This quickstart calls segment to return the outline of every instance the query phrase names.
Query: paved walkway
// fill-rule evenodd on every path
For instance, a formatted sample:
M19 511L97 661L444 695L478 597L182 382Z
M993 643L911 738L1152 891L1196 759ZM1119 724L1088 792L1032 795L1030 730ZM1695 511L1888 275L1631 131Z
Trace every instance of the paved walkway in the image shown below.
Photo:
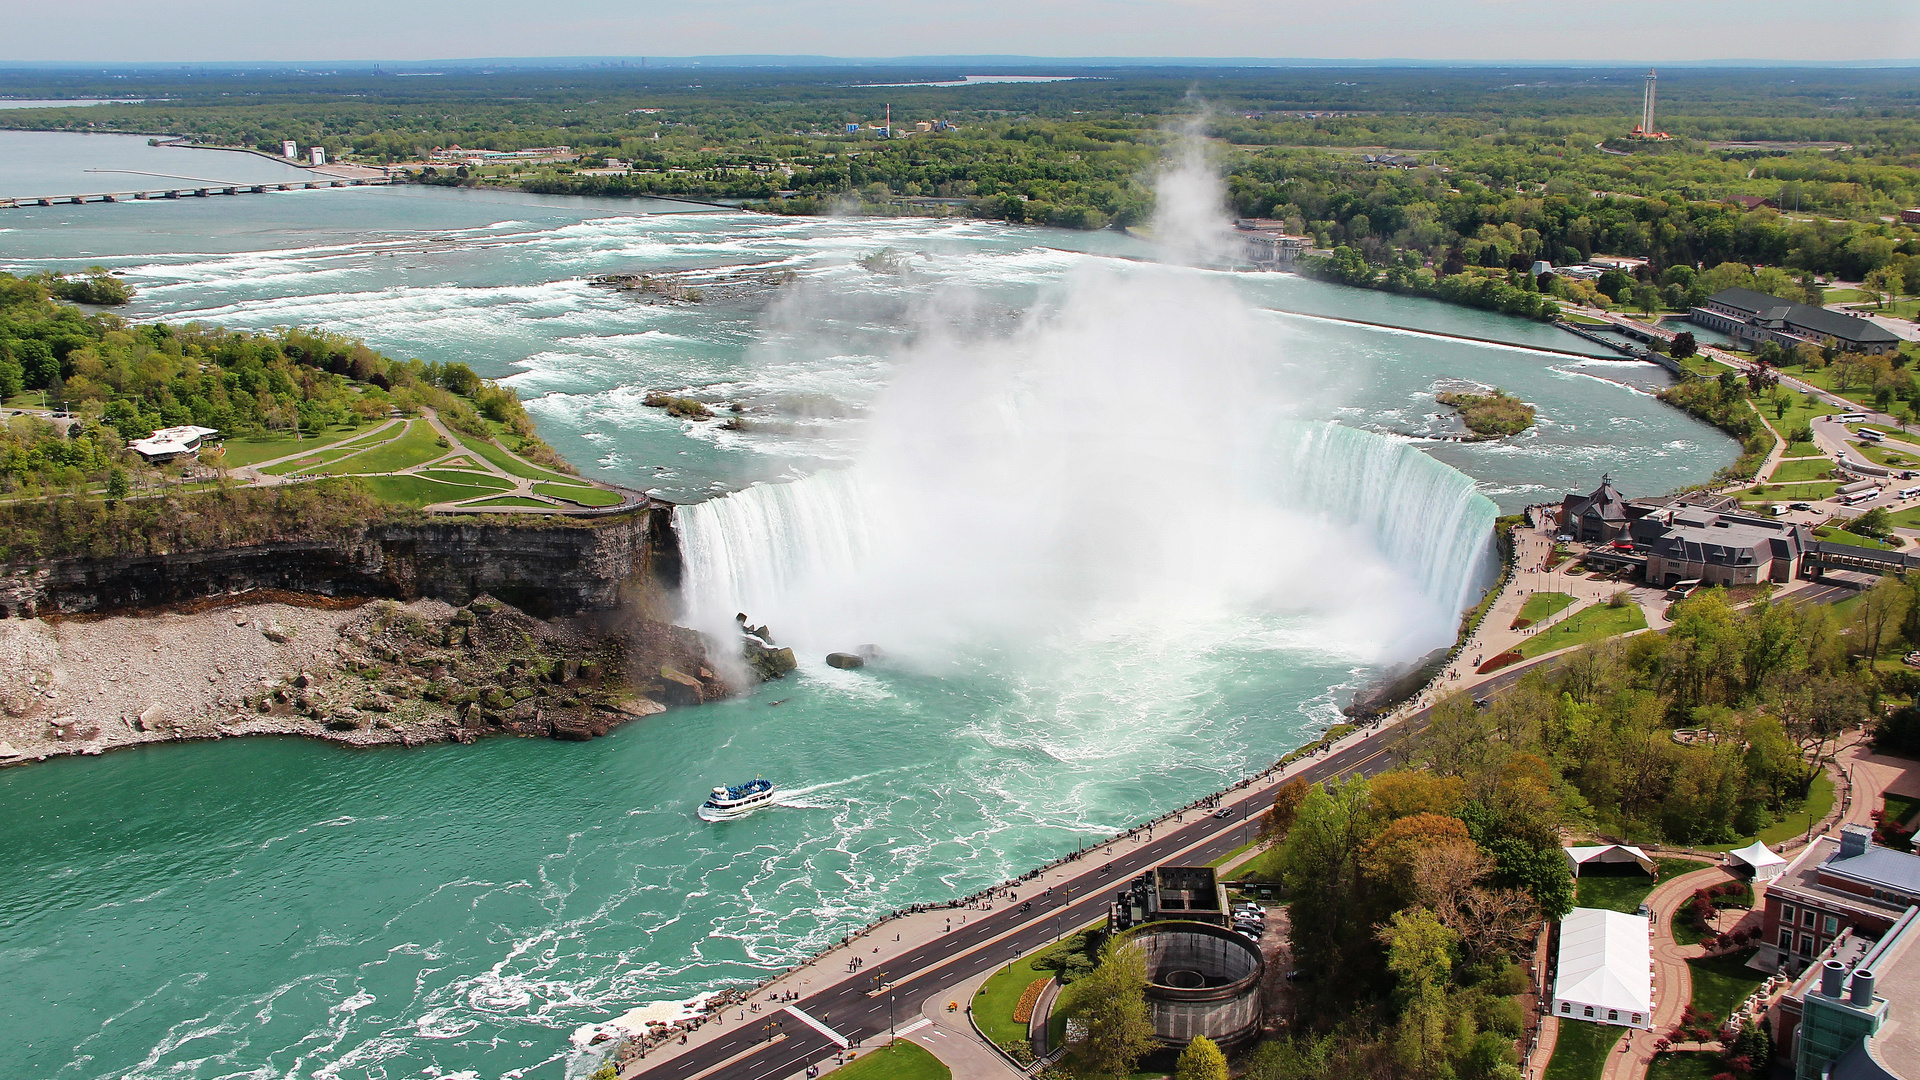
M1920 799L1920 763L1877 754L1872 751L1869 739L1862 733L1856 732L1834 754L1834 764L1851 782L1851 799L1845 808L1844 822L1872 827L1872 814L1880 809L1884 798L1888 793Z
M1677 876L1655 886L1647 901L1654 918L1652 954L1654 1007L1651 1031L1631 1031L1617 1052L1610 1055L1601 1080L1642 1080L1654 1056L1654 1047L1660 1035L1676 1026L1691 1000L1691 970L1686 960L1707 954L1703 945L1679 946L1672 937L1672 918L1697 889L1734 880L1723 868L1715 866Z

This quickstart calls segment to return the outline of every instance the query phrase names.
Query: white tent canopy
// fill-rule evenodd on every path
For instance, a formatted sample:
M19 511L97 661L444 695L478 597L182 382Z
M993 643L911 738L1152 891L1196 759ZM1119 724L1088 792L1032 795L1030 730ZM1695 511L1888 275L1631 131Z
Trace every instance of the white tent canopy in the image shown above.
M1757 839L1751 846L1726 853L1729 863L1743 864L1751 869L1753 880L1760 882L1770 881L1781 875L1789 862Z
M1636 863L1649 874L1656 873L1656 862L1639 847L1625 845L1604 845L1600 846L1568 847L1563 849L1573 874L1578 877L1583 865Z
M1576 908L1562 920L1553 1010L1559 1018L1652 1029L1652 993L1650 923L1648 918L1602 909Z

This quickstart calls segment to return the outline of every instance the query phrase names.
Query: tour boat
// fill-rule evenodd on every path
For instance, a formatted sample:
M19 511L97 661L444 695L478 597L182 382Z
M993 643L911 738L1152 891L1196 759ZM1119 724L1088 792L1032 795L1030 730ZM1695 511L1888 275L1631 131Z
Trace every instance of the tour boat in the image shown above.
M720 821L740 817L772 802L775 796L775 785L763 777L742 785L727 787L715 787L708 798L698 809L698 817L708 821Z

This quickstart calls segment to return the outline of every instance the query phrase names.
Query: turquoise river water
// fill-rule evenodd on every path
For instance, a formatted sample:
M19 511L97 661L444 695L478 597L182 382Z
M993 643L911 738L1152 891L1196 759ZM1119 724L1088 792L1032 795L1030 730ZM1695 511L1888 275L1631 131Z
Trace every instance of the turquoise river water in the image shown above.
M1732 441L1654 401L1658 368L1535 352L1581 346L1549 326L1285 276L1168 269L1137 239L969 222L783 219L688 206L408 188L0 211L0 269L116 267L140 292L127 317L263 327L296 322L356 333L391 354L465 362L518 388L548 439L583 470L680 501L688 622L719 626L743 609L801 652L801 671L744 698L633 723L587 745L523 740L361 753L290 739L147 748L0 772L0 1030L0 1075L28 1077L553 1077L589 1072L588 1030L627 1009L758 979L897 906L968 893L1260 768L1332 721L1347 694L1385 666L1442 644L1485 572L1492 515L1611 474L1630 493L1700 481L1735 454ZM1453 381L1500 386L1540 405L1538 429L1502 443L1449 443L1434 389ZM707 787L765 773L785 789L777 809L715 827L691 814ZM705 286L700 303L649 303L586 282L607 272L679 273ZM748 430L676 421L640 404L648 388L740 403ZM859 673L826 668L824 652L873 642L887 659Z

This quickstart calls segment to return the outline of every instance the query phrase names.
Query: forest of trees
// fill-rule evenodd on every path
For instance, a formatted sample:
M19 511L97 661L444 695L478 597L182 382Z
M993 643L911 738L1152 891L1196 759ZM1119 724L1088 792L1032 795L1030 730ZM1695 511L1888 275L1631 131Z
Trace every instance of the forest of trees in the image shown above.
M1312 785L1298 778L1279 788L1262 829L1287 900L1295 1011L1281 1036L1261 1043L1240 1063L1250 1080L1511 1080L1518 1075L1515 1042L1525 1034L1526 961L1543 920L1559 919L1574 905L1575 885L1560 847L1568 834L1687 845L1729 843L1754 835L1800 809L1841 734L1883 714L1881 703L1912 702L1920 677L1891 658L1920 643L1920 581L1888 578L1841 607L1757 601L1743 609L1721 588L1676 603L1671 630L1591 645L1480 703L1465 693L1444 700L1416 741L1413 767ZM1082 1075L1124 1077L1150 1045L1127 1001L1141 976L1111 944L1092 976L1075 981L1071 1001L1100 1033L1079 1058ZM1876 727L1883 748L1911 750L1920 740L1920 711L1908 703Z
M133 325L109 313L92 314L52 298L48 280L0 274L0 397L13 398L26 392L32 404L71 411L77 422L66 429L33 415L14 416L0 433L0 495L31 491L72 495L105 480L113 470L139 468L139 459L124 450L125 443L163 427L193 424L236 436L273 432L319 433L340 425L385 417L392 408L410 413L423 405L435 408L450 426L478 435L491 435L490 420L510 434L522 452L553 461L513 391L482 380L466 365L394 361L346 335L298 328L251 334L201 326Z
M483 438L501 434L523 455L561 467L565 464L541 441L514 391L483 380L466 365L395 361L344 335L298 327L254 334L201 326L133 325L110 313L89 313L51 296L62 281L0 274L0 390L15 403L69 412L71 420L26 413L10 417L0 429L0 560L216 547L298 535L320 536L404 513L376 499L354 480L327 480L263 489L175 490L170 481L180 466L149 467L125 445L157 428L190 424L215 429L227 437L299 432L312 435L430 406L454 429Z
M955 199L930 211L1086 229L1150 221L1154 165L1182 119L1199 116L1225 171L1232 213L1285 220L1324 248L1347 247L1378 276L1408 271L1389 287L1418 292L1417 268L1525 270L1535 258L1563 264L1600 252L1652 258L1656 269L1754 263L1856 281L1918 251L1911 230L1884 220L1920 203L1920 91L1897 71L1831 69L1779 72L1693 69L1662 76L1662 122L1676 140L1620 152L1609 142L1638 119L1641 71L1530 69L1519 82L1465 69L1199 69L1061 70L1095 77L1066 82L953 87L856 85L951 79L952 70L702 70L696 83L673 69L447 73L431 81L356 71L327 76L291 72L153 73L109 80L78 73L0 75L0 93L28 96L144 93L149 101L84 108L0 110L0 127L172 132L275 151L286 138L372 163L421 162L437 146L509 150L565 143L595 162L616 156L634 167L618 176L579 176L574 166L484 167L434 182L512 184L537 191L761 200L781 212L912 212L908 199ZM944 128L886 140L873 129L889 108L903 133L922 120ZM1416 160L1413 168L1380 167L1363 156L1390 148ZM1540 302L1506 294L1463 299L1503 309ZM1733 195L1765 196L1784 208L1746 210L1724 200ZM1525 288L1473 276L1453 289ZM1920 291L1909 262L1899 272L1908 292Z

